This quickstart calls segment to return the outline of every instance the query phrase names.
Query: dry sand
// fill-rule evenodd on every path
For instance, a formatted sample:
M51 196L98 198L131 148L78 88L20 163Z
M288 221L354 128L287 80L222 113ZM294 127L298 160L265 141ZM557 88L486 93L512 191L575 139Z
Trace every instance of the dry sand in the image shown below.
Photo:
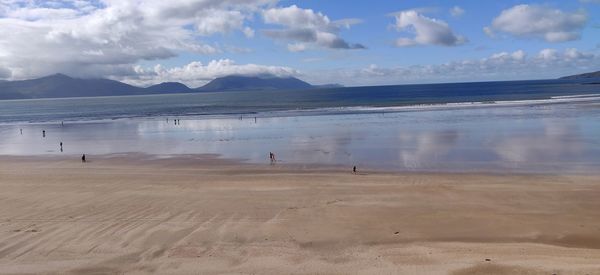
M600 176L443 174L371 172L357 175L334 169L301 169L297 167L246 165L225 162L207 158L203 160L177 159L149 161L136 161L129 157L110 157L99 159L87 156L94 161L84 164L70 159L4 157L0 159L0 274L52 273L76 274L339 274L600 274Z

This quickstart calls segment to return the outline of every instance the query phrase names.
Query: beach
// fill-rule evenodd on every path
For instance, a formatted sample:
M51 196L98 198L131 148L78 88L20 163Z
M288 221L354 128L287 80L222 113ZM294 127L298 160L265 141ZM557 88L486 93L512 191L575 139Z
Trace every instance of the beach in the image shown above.
M137 154L90 156L87 163L81 163L77 157L43 156L3 156L0 163L0 274L144 274L506 274L598 274L600 270L600 200L599 176L595 175L570 175L406 172L402 173L360 170L355 175L348 169L332 166L309 168L296 165L252 164L223 159L213 155L194 155L163 159Z
M89 109L85 113L62 114L63 106L73 99L55 99L47 109L34 109L41 116L60 120L13 121L11 113L41 104L32 100L6 104L14 109L0 111L0 274L432 274L600 274L600 176L597 170L600 164L600 106L597 100L550 104L527 101L515 105L489 104L425 107L416 105L407 109L366 109L325 109L237 114L121 117L112 119L99 112L104 108L121 109L120 101L108 98L76 99ZM276 161L270 163L269 152L274 152ZM84 153L88 162L80 162Z
M237 0L117 1L46 1L0 0L0 275L135 275L242 274L246 275L387 274L466 275L600 275L600 0L546 1L325 1Z

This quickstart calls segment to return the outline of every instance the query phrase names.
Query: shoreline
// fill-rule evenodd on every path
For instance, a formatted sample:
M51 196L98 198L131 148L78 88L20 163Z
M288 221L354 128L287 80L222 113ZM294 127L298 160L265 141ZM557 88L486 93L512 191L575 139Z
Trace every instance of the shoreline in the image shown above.
M296 273L360 274L379 273L476 274L593 274L600 270L600 226L599 177L574 175L504 175L449 173L368 173L354 176L349 170L303 169L284 166L254 165L218 160L214 155L200 158L145 160L141 158L92 158L88 164L66 159L51 161L35 158L0 158L0 241L0 273L62 273L75 274L106 273L219 274L223 272L273 274Z
M352 165L344 165L320 163L288 163L279 161L270 164L267 159L262 163L243 159L225 158L218 154L170 154L166 155L135 152L103 154L98 155L86 154L86 164L98 161L104 164L109 162L143 166L147 165L161 167L168 167L177 166L188 169L201 167L240 168L251 170L257 170L305 172L315 172L352 173ZM503 169L476 169L470 170L462 169L429 169L425 168L409 170L394 169L367 166L369 167L357 167L358 175L380 174L385 175L451 175L512 176L567 176L600 177L600 171L530 171ZM9 161L21 161L29 163L51 164L56 163L80 163L80 154L64 154L58 155L52 154L42 155L0 155L0 162Z
M75 123L13 126L0 126L0 155L59 155L59 144L64 142L64 154L104 155L136 152L165 157L179 157L191 154L217 154L224 158L258 164L268 163L268 152L276 153L279 164L313 167L332 165L346 169L356 166L361 170L414 172L521 173L582 174L597 173L600 162L600 146L594 140L600 133L597 117L600 111L598 103L577 103L542 107L517 107L451 110L382 114L364 114L325 116L305 116L250 119L229 118L225 119L178 119L178 123L164 118L133 119L90 123L82 122ZM44 130L48 137L41 136Z
M31 125L45 125L66 122L74 124L95 123L102 123L131 120L160 120L166 118L180 117L189 120L223 119L223 120L236 119L241 116L250 119L257 117L262 119L269 118L307 117L316 116L357 115L382 114L395 114L409 112L418 112L439 111L458 110L484 108L502 108L556 105L588 103L596 103L600 102L600 94L570 94L561 96L552 96L545 98L513 100L475 101L453 102L421 103L405 104L385 106L368 105L362 106L347 106L319 107L300 109L263 110L253 111L218 113L193 113L171 114L136 115L87 119L82 118L72 119L56 119L44 121L20 121L0 122L0 126ZM88 99L87 98L58 98L53 100ZM34 100L50 100L48 99L23 99L19 101ZM101 99L110 97L97 97Z

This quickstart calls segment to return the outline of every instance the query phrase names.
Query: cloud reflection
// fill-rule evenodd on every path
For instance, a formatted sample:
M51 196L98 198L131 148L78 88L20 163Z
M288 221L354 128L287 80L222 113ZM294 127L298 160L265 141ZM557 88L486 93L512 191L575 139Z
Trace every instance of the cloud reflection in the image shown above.
M426 168L435 166L435 163L448 158L444 157L448 152L454 148L459 138L459 133L455 130L446 130L444 131L435 131L413 134L409 132L402 132L399 136L399 161L401 166L411 169Z
M524 134L498 138L493 144L492 148L501 159L511 163L524 164L534 162L538 163L543 162L547 163L571 160L577 160L585 150L579 126L575 124L567 124L562 122L544 121L542 130L532 130Z

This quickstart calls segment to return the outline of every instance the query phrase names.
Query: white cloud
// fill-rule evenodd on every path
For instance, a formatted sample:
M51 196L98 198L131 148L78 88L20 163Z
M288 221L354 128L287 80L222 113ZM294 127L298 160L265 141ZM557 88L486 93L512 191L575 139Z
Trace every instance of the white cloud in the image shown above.
M288 45L288 50L291 52L301 52L306 50L307 49L307 45L304 43L291 43L289 44Z
M0 3L0 66L10 69L12 79L19 79L37 77L58 72L81 77L91 77L124 74L131 74L131 65L141 61L164 59L176 56L180 52L185 51L200 54L213 54L223 51L215 45L203 43L200 36L238 31L249 37L254 36L254 30L245 24L258 12L273 5L277 0L176 0L172 1L150 0L131 0L127 1L107 0L96 2L72 0L54 1L4 1Z
M456 46L467 42L466 38L455 34L446 22L436 19L427 17L414 10L406 10L394 14L396 22L395 23L395 28L399 31L407 31L414 32L415 36L411 38L407 37L401 37L396 40L396 46L401 47L407 46L424 45Z
M558 59L558 51L554 49L544 49L540 51L537 56L538 58L546 61L550 61Z
M117 79L135 85L146 86L163 82L177 81L185 84L191 87L198 87L217 77L232 75L257 76L266 75L272 75L282 77L299 75L298 71L289 67L277 66L269 66L253 64L236 64L233 60L226 59L214 60L206 64L199 62L192 62L181 67L165 68L161 65L157 65L152 68L144 68L140 66L133 67L134 73Z
M519 37L534 38L538 38L543 39L549 42L561 42L575 40L579 39L581 30L587 22L587 16L584 11L568 12L544 6L532 5L517 5L504 11L492 21L491 26L483 28L487 34L492 36L497 32L505 33Z
M267 9L263 13L264 23L284 26L284 29L273 29L265 30L264 34L273 38L292 42L288 46L289 51L294 51L305 50L312 46L335 49L361 49L366 48L362 45L349 43L339 36L340 27L348 28L354 24L362 22L356 19L344 19L332 22L325 14L308 9L303 9L293 5L288 7Z
M11 77L12 75L12 71L6 68L0 66L0 80L5 79L7 79Z
M458 6L455 6L450 9L450 14L454 17L460 17L465 14L465 10Z
M492 54L488 60L497 62L518 61L522 61L526 58L526 54L523 50L519 50L511 53L506 52L502 52L494 54Z
M582 52L578 50L575 48L569 48L565 50L564 55L566 59L576 60L587 59L593 58L594 56L593 54L589 53Z
M211 35L217 33L225 33L230 32L233 30L243 30L244 20L245 22L246 16L242 12L234 10L233 11L227 10L212 9L208 9L197 15L204 18L196 23L196 28L200 35Z
M373 64L364 68L354 69L342 69L319 71L306 74L305 80L317 84L330 83L332 78L345 85L386 85L414 83L477 81L528 79L545 79L585 72L600 70L600 55L588 52L584 52L571 48L561 51L554 49L543 49L537 53L529 54L522 50L495 53L485 58L477 59L458 60L442 64L428 65L418 65L406 67L381 67Z
M255 32L252 28L248 27L244 27L243 32L245 36L249 38L254 37L255 33Z
M305 28L328 29L331 23L328 17L319 12L317 13L310 9L302 9L294 5L283 8L274 8L266 10L263 14L266 23L274 24L278 24L293 28L301 26Z
M354 18L346 18L344 19L336 20L332 22L333 25L342 28L349 29L354 25L363 23L363 21L362 19Z

